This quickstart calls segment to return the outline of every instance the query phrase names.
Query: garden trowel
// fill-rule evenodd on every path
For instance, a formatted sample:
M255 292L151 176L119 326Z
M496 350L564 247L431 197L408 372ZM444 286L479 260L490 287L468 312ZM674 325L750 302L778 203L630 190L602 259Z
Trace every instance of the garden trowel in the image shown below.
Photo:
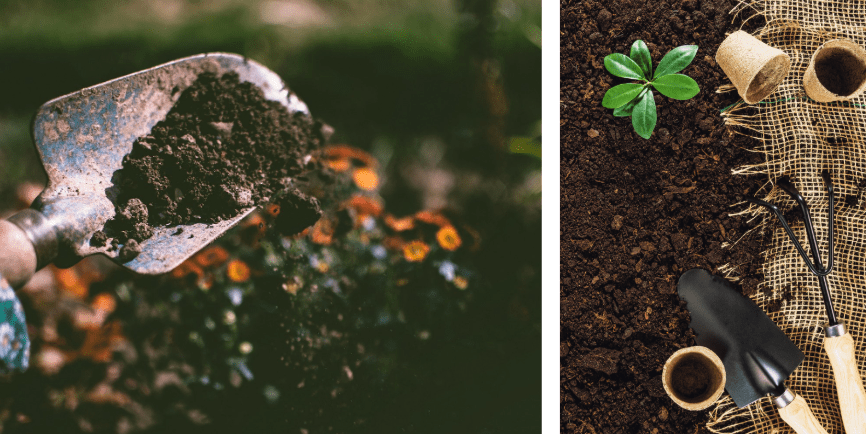
M678 284L678 294L685 300L692 319L690 325L694 331L697 344L713 350L723 362L727 378L726 389L737 406L742 408L765 396L770 396L776 405L782 418L799 434L827 433L817 420L804 399L785 386L784 382L804 359L804 355L765 313L759 306L736 291L731 283L702 269L692 269L681 275Z
M306 105L290 92L278 75L258 63L235 54L209 53L181 59L119 78L51 100L39 108L32 123L32 136L48 176L48 185L30 208L0 222L0 284L4 277L14 288L23 285L35 271L50 263L68 267L87 255L101 253L120 263L117 248L91 246L90 238L116 214L112 199L116 194L113 177L138 137L148 134L156 123L163 119L183 92L205 71L220 75L231 72L237 73L242 82L249 82L260 88L267 99L282 103L292 113L300 112L310 115ZM122 265L138 273L157 274L169 271L230 228L255 209L250 207L242 210L233 218L211 224L202 223L170 227L156 226L152 237L140 242L140 255Z

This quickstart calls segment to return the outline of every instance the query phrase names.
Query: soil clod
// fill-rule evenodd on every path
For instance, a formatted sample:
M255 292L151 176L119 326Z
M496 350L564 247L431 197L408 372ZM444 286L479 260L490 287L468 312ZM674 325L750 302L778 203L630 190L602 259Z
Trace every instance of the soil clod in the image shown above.
M282 234L287 236L296 234L301 232L308 227L316 223L322 215L322 211L318 202L315 198L305 195L298 190L294 190L289 194L285 195L279 202L280 210L275 223L276 229Z
M620 351L604 348L595 348L578 360L577 365L585 367L610 375L615 374L618 370L617 364L618 364L622 352Z
M90 241L90 245L94 247L102 247L107 244L108 238L106 234L102 231L96 231L93 235Z
M120 256L129 255L139 249L132 240L140 242L153 235L153 227L215 222L235 216L244 209L263 204L284 193L293 183L293 179L305 170L304 157L321 144L324 127L304 113L291 113L280 103L267 100L261 90L251 83L241 82L237 74L231 73L220 76L204 72L180 97L165 119L156 124L150 133L137 139L118 172L116 217L105 225L106 235L116 238L123 247Z
M119 257L123 262L127 262L133 259L138 256L141 252L141 248L137 241L133 239L129 239L123 247L121 247L119 253Z

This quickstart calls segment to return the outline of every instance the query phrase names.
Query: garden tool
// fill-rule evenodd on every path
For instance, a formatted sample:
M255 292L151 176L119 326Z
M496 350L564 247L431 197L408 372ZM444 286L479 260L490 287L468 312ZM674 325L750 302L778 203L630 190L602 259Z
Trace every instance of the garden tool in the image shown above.
M855 357L855 345L852 337L847 331L844 324L837 319L831 299L827 277L832 272L834 251L834 200L833 187L829 173L825 171L821 175L829 196L828 265L824 266L821 259L809 209L803 197L788 178L782 178L775 183L797 202L802 212L806 233L814 263L810 261L807 254L801 245L778 207L770 203L749 196L747 200L770 210L778 219L811 272L817 276L829 322L825 327L825 338L824 345L833 369L844 427L847 434L866 434L866 397Z
M113 199L117 194L113 176L122 166L122 161L138 137L148 134L156 123L163 119L186 88L204 71L220 75L231 72L238 74L242 82L250 82L260 88L267 99L280 102L291 112L309 113L307 106L290 92L278 75L258 63L235 54L209 53L177 60L119 78L51 100L39 108L32 123L32 136L48 176L48 185L30 207L0 222L0 274L14 287L22 286L39 269L52 262L60 266L70 266L86 256L100 252L119 263L118 250L107 246L91 246L91 236L116 214ZM154 226L154 236L140 243L141 254L122 265L137 273L157 274L169 271L229 229L255 209L249 206L232 218L212 224L198 223L172 227Z
M310 113L305 104L289 91L279 76L260 64L235 54L209 53L181 59L122 77L51 100L39 108L32 123L32 136L48 177L48 185L30 207L0 222L0 373L27 369L30 348L24 313L13 289L24 285L36 271L50 263L63 267L72 265L85 256L102 253L120 264L119 249L91 246L90 238L116 214L112 199L118 195L112 178L137 138L150 132L153 126L165 117L182 93L203 71L220 75L230 72L237 73L241 81L252 83L261 89L267 99L282 103L291 112ZM251 213L256 207L247 207L230 219L211 224L199 223L172 227L156 226L152 237L140 242L140 255L122 265L137 273L158 274L171 270Z
M725 387L737 406L742 408L765 396L771 396L782 418L799 434L824 434L828 433L817 420L805 400L785 386L784 382L806 357L765 313L759 306L736 291L731 283L702 269L692 269L681 275L678 284L678 293L687 303L687 308L691 314L691 327L694 331L697 344L708 348L722 359L727 377Z

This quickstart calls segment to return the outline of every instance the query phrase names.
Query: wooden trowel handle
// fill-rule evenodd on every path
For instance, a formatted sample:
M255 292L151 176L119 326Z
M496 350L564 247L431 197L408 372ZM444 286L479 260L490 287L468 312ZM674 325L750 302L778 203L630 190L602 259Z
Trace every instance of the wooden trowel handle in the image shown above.
M33 275L37 268L37 256L33 245L24 230L7 220L0 220L0 278L5 278L14 289L24 285Z
M778 410L782 419L792 427L797 434L829 434L818 421L802 396L796 395L792 401L782 408Z
M825 338L824 345L833 369L844 427L847 434L866 434L866 397L855 357L854 342L850 333L845 332L839 336Z
M59 240L58 231L52 222L39 211L32 209L24 209L4 220L0 220L0 276L4 277L13 288L18 288L26 284L36 271L53 262L58 255L59 247Z

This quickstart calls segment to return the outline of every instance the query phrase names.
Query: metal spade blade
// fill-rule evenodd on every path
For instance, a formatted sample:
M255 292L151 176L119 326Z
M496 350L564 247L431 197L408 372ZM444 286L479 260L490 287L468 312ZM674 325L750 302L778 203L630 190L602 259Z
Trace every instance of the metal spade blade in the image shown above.
M90 237L115 215L113 202L114 190L112 176L122 165L123 157L129 153L136 138L149 133L154 125L164 118L185 89L204 71L219 74L236 72L242 82L249 82L260 88L267 99L280 102L291 112L309 113L305 104L289 91L279 76L262 65L238 55L225 53L209 53L181 59L122 77L51 100L38 109L32 125L33 138L48 176L48 185L28 212L11 219L26 232L36 248L40 267L52 261L61 265L70 265L85 256L99 252L117 261L118 252L90 245ZM200 223L174 227L156 226L154 236L141 243L141 252L135 259L122 265L139 273L156 274L169 271L230 228L252 211L253 207L242 210L233 218L213 224Z
M723 362L727 376L726 389L738 407L744 407L767 395L780 396L786 391L784 382L804 359L804 355L765 313L754 302L738 293L733 284L702 269L692 269L681 275L678 284L678 293L687 303L687 308L691 314L691 327L695 332L697 344L712 349Z

